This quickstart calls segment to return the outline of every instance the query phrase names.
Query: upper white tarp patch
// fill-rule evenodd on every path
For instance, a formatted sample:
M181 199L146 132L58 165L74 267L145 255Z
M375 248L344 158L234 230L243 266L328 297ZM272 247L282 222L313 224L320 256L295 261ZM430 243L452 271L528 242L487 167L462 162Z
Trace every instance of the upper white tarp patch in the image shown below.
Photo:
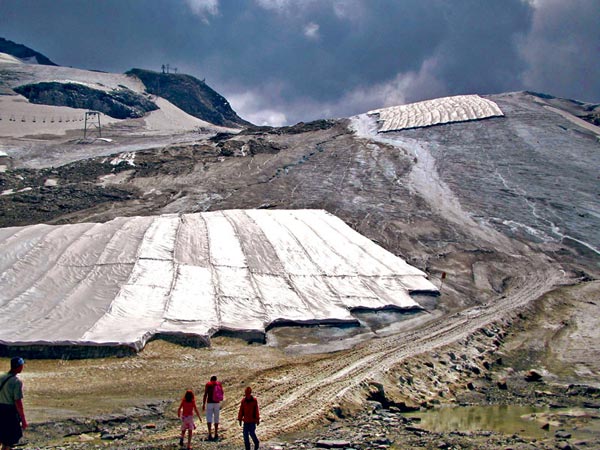
M380 132L395 131L405 129L424 127L440 124L476 120L504 115L496 103L476 95L461 95L434 99L410 104L373 110L367 114L379 115L378 121L381 125L379 129Z
M59 226L39 225L0 229L0 343L7 345L61 344L124 345L140 350L149 338L158 333L177 333L197 336L206 341L217 331L263 332L271 323L285 321L308 323L354 321L351 308L420 308L409 294L413 291L438 291L425 274L353 230L336 217L322 210L231 210L195 214L120 218L101 224L91 223Z

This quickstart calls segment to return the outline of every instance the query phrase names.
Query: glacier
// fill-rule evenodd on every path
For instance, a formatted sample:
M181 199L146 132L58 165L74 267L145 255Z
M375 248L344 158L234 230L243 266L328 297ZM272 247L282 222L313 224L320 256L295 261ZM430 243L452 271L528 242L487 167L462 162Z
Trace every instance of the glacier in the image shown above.
M270 326L283 324L357 323L352 310L393 308L403 310L421 309L420 305L411 297L412 293L438 294L438 290L422 272L350 228L342 220L323 210L227 210L200 213L120 218L104 223L84 223L64 225L36 225L0 229L0 347L82 346L119 347L138 352L154 336L192 336L203 345L210 345L210 337L221 330L240 335L246 333L264 335Z

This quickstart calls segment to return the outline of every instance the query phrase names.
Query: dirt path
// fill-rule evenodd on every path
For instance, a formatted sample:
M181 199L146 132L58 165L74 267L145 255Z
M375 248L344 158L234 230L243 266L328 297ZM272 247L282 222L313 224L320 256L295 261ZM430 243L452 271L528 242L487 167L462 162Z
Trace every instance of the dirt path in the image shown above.
M559 270L545 265L521 278L505 296L492 303L467 309L461 312L435 319L417 329L396 335L372 340L357 348L308 364L299 364L276 368L260 373L254 384L259 387L264 424L261 428L261 435L267 438L286 432L298 430L325 417L332 409L348 396L359 395L365 382L379 379L407 358L434 350L465 338L479 329L537 298L560 284L563 277ZM224 409L224 417L235 417L235 404Z

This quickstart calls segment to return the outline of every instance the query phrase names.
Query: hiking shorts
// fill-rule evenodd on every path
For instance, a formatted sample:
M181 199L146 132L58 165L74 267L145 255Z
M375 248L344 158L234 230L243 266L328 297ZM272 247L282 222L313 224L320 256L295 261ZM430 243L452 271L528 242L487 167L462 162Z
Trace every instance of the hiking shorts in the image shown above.
M220 403L207 403L206 406L206 419L207 423L219 423L220 409Z
M189 415L191 416L182 416L181 419L182 422L181 427L181 431L189 430L193 430L196 428L193 415Z
M0 404L0 442L3 444L11 447L18 443L22 436L22 432L20 418L16 408L14 405L4 404Z

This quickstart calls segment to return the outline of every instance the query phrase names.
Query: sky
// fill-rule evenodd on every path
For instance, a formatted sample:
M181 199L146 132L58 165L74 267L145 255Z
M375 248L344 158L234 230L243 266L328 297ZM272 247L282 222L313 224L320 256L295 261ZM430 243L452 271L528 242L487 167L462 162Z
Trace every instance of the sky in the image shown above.
M600 104L600 0L100 0L0 0L0 36L35 49L60 65L122 73L134 67L160 71L163 64L204 80L227 99L240 116L254 124L278 126L323 118L347 117L374 109L450 95L487 94L528 90Z

